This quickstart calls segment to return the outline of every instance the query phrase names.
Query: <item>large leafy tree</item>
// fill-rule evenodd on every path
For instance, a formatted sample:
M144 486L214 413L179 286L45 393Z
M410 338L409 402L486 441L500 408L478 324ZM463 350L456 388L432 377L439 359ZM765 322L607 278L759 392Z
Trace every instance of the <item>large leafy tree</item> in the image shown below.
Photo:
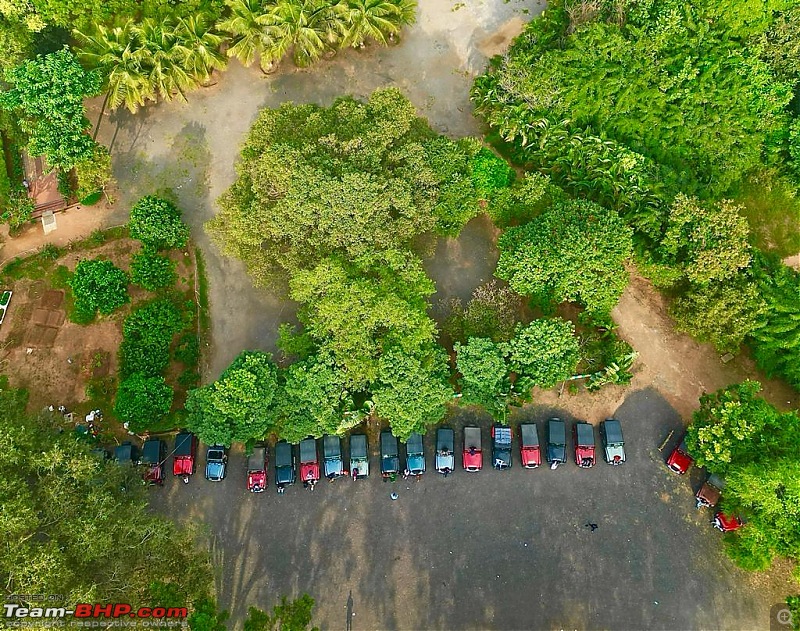
M172 389L165 381L164 376L154 376L150 377L136 373L120 383L115 402L114 411L117 417L130 423L131 430L135 432L141 432L161 421L169 412L172 404L174 393Z
M497 241L501 252L496 275L507 282L517 293L533 295L544 304L572 301L583 304L589 316L602 319L608 316L628 282L628 273L623 264L632 254L631 230L614 211L584 200L568 200L555 203L532 221L522 226L509 228Z
M154 606L156 584L163 586L183 605L211 588L212 575L207 555L194 548L191 533L180 529L170 520L155 516L149 508L139 471L97 458L89 452L90 446L70 432L60 432L61 425L49 415L32 418L25 413L25 398L6 386L0 391L0 449L4 455L0 463L0 502L2 506L3 553L0 557L0 574L10 594L62 594L65 602L111 602L122 597L134 606Z
M470 146L437 138L424 121L417 117L412 104L396 88L374 91L367 104L341 97L331 107L285 104L278 109L263 109L244 144L236 182L220 199L221 211L206 227L225 253L243 259L256 285L278 284L297 269L310 268L329 255L337 254L352 258L378 250L407 248L416 237L438 226L437 207L448 184L465 179ZM473 195L469 212L454 223L451 216L447 229L451 231L477 212L477 203Z
M439 423L446 414L446 404L452 399L453 391L448 382L449 370L447 353L440 347L431 344L413 354L398 348L389 349L380 357L378 378L370 387L376 416L389 420L394 434L403 442L414 432L424 433L426 426Z
M518 390L523 391L533 386L548 388L573 375L580 358L580 346L572 323L558 318L533 320L528 326L518 325L515 335L505 346L511 371L517 374Z
M205 443L229 446L232 442L263 438L275 423L275 402L278 389L278 371L269 354L253 351L243 351L223 373L217 381L189 392L186 400L187 426Z
M747 381L701 397L700 407L693 415L693 421L687 430L686 443L697 464L717 473L724 473L737 464L753 462L765 462L770 459L794 454L800 443L800 419L795 412L781 413L765 400L757 395L761 388L759 382Z
M478 405L484 407L493 417L504 419L506 414L511 386L509 379L509 370L504 351L498 344L487 338L472 337L467 340L466 344L457 343L453 346L456 354L456 366L460 377L458 381L460 387L461 403L468 405Z
M5 72L5 80L11 86L6 91L0 92L0 107L18 114L19 125L28 137L27 151L36 156L45 155L49 166L68 172L77 162L93 159L95 144L87 132L90 123L85 117L84 99L100 92L100 78L96 73L84 71L70 50L66 48L57 52L37 57Z

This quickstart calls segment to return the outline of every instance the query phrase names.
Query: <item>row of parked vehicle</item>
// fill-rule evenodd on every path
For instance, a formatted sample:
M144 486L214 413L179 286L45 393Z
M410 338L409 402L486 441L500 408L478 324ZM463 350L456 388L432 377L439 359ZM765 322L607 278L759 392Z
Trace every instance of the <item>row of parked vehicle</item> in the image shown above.
M349 435L349 462L345 464L341 437L326 434L322 439L322 455L320 459L317 439L310 437L301 441L297 447L281 440L275 445L274 476L276 487L281 491L299 478L304 484L315 484L323 477L330 480L349 475L355 480L369 477L371 471L368 439L365 434L357 433ZM187 431L181 431L175 438L173 448L168 455L165 441L155 437L146 440L140 455L135 445L127 441L115 449L114 456L117 461L145 467L142 476L146 484L164 484L166 459L172 456L173 474L187 483L196 470L197 438ZM400 442L389 430L380 433L380 476L390 479L398 475L421 476L426 472L426 458L423 435L413 433L404 444L405 460L403 464ZM599 425L604 458L607 463L617 465L624 463L626 458L621 425L617 419L608 419ZM437 472L446 476L456 471L455 430L445 426L436 430L434 467ZM565 421L553 417L547 423L546 461L553 469L567 462L567 433ZM474 426L463 427L461 466L466 472L478 472L483 468L484 454L481 428ZM492 469L505 470L511 469L514 437L510 427L495 424L491 429L491 451ZM269 448L261 443L247 457L247 489L256 494L267 488ZM536 468L543 464L537 425L533 423L524 423L519 426L520 461L524 468ZM592 467L595 462L595 440L593 426L584 422L576 422L573 426L575 463L582 468ZM211 481L221 481L227 475L227 450L221 445L211 445L206 452L205 478Z
M697 509L707 508L714 509L721 499L725 484L724 478L715 474L709 474L695 495ZM667 467L673 472L679 475L685 475L694 464L694 460L689 453L684 438L673 450L666 460ZM722 532L729 532L737 530L744 525L742 519L736 515L727 514L717 510L711 523Z

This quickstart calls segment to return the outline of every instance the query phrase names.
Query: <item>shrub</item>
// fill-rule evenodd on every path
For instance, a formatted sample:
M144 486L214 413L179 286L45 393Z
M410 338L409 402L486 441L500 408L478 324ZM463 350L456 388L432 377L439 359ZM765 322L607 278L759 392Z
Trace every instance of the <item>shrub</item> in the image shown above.
M470 159L469 166L470 176L479 200L489 200L497 190L509 186L513 178L514 172L503 159L497 156L487 148L483 147Z
M95 145L91 158L77 162L75 166L75 174L77 182L76 197L84 204L90 204L87 198L96 196L97 198L92 204L99 200L100 195L111 180L111 159L108 149L101 145Z
M187 366L195 366L199 359L199 343L197 335L193 331L188 331L180 337L174 353L174 358Z
M95 259L78 261L75 272L69 283L75 299L75 315L81 318L88 318L90 322L98 310L106 316L129 301L129 296L127 291L128 277L124 271L116 267L111 261Z
M146 247L133 257L131 272L132 281L145 289L152 291L173 285L176 279L175 262L164 256L158 254L150 248Z
M159 299L136 308L126 319L123 326L123 340L119 350L120 358L120 371L125 377L138 373L148 376L155 376L162 372L169 362L171 342L175 334L183 328L184 324L180 311L173 303L166 299Z
M7 201L4 205L4 209L0 217L3 221L8 223L13 232L17 231L28 222L31 221L33 211L35 207L34 201L29 198L26 191L23 190L19 191L14 191L9 194Z
M115 414L121 419L130 423L130 429L136 432L141 431L163 419L168 414L172 404L174 394L172 388L167 384L162 376L147 377L139 373L135 373L120 383L114 408Z
M146 245L158 250L173 248L182 248L186 245L189 235L189 228L181 219L181 212L172 202L153 196L145 196L136 203L131 210L129 228L131 238L137 239Z

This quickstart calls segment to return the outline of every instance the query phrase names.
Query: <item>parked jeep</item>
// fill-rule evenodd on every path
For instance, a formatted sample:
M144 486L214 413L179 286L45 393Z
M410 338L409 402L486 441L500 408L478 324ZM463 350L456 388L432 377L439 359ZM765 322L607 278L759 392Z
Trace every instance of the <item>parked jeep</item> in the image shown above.
M184 430L177 434L173 451L173 475L182 477L184 482L188 483L189 477L195 473L196 467L197 438L189 432Z
M380 435L381 469L381 475L385 478L398 474L400 469L398 442L396 437L389 431L382 431Z
M300 442L299 448L300 454L300 473L301 481L305 484L315 484L320 478L320 471L316 440L312 437L308 437Z
M541 457L540 444L536 425L531 423L525 423L520 425L521 445L521 458L522 466L526 468L538 468L541 464Z
M446 476L454 471L454 432L452 428L448 427L441 427L437 429L436 438L436 445L435 468L437 472Z
M325 435L323 438L323 448L324 474L327 479L332 480L344 475L344 465L342 455L341 439L337 436L333 435Z
M582 468L591 468L595 463L595 443L593 427L589 423L580 421L575 423L573 427L574 437L575 461L578 466Z
M696 508L700 509L704 507L713 508L719 501L725 486L725 482L723 478L716 474L710 474L696 494Z
M295 484L296 476L296 464L293 446L284 440L280 440L276 445L275 450L275 483L280 493L286 486Z
M512 432L510 427L498 425L493 425L492 430L492 450L493 468L500 470L507 470L511 468L512 464Z
M369 477L369 457L368 440L366 434L351 434L349 439L350 467L351 475L356 479L362 479Z
M603 454L605 462L612 465L619 465L625 463L626 457L623 435L620 422L615 419L607 419L600 424L600 432L603 449Z
M564 421L557 418L551 418L548 422L548 430L547 451L546 456L552 470L560 465L566 463L567 456L566 439L566 430Z
M138 448L129 441L126 441L114 448L114 460L121 464L135 466L139 463Z
M674 449L667 460L666 464L670 470L680 475L684 474L690 469L694 462L693 458L689 455L685 440L682 440L680 444Z
M205 476L207 480L215 482L221 481L226 477L227 469L227 456L225 448L220 445L215 445L207 447L206 460Z
M254 447L252 452L247 458L247 487L250 492L255 493L259 493L264 492L267 486L267 470L268 462L267 447L262 445Z
M421 434L415 432L410 435L406 444L406 454L407 468L412 475L418 476L424 474L426 467L424 452L423 438Z
M166 458L166 446L162 440L155 438L151 438L144 442L141 463L146 466L142 477L147 485L163 485L165 475L164 466L164 462Z
M462 461L463 468L469 472L477 472L481 470L483 465L481 438L481 431L479 427L471 426L466 426L463 431L464 442L463 446Z

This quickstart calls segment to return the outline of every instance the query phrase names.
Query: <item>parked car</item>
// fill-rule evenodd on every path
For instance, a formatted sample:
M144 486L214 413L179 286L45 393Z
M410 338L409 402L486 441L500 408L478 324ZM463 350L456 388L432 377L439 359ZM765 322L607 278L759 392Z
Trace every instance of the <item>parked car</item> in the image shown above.
M267 484L267 477L268 455L266 446L261 445L254 447L252 452L247 458L247 487L250 492L255 493L260 493L266 490Z
M563 420L556 418L552 418L548 420L548 427L547 450L546 457L551 469L555 469L560 465L566 463L567 456L566 439L566 428Z
M399 472L400 468L398 444L397 438L389 431L382 431L380 435L381 469L381 475L385 478L395 475Z
M337 436L333 435L325 435L323 438L323 448L324 470L325 477L331 480L340 477L344 475L344 465L342 455L341 439Z
M354 479L362 479L369 477L369 457L368 440L366 434L351 434L349 440L350 464L350 472Z
M674 449L667 460L666 464L670 470L680 475L684 474L690 469L694 462L693 458L689 455L685 440L682 440L680 444Z
M492 430L492 450L493 468L500 470L507 470L511 468L512 464L512 432L510 427L499 425L493 425Z
M275 483L280 493L285 487L294 484L296 479L296 464L293 446L284 440L280 440L276 445L275 450Z
M436 438L436 445L435 468L437 472L446 476L454 471L454 430L449 427L441 427L437 429Z
M696 508L700 509L704 507L713 508L720 500L722 492L725 487L725 480L716 474L710 474L704 483L696 493Z
M225 448L220 445L214 445L207 448L206 459L205 476L207 480L216 482L224 479L227 472L227 454Z
M720 511L715 514L713 522L714 527L723 532L729 532L736 531L744 525L742 520L738 516L732 515L727 515Z
M186 431L182 431L177 434L173 451L173 475L182 477L185 483L189 483L189 477L195 473L196 465L197 438L191 433Z
M126 441L114 448L114 458L118 463L132 466L136 466L139 461L138 448L129 441Z
M419 476L425 473L426 467L424 451L423 436L415 432L410 435L406 443L406 456L407 468L412 475Z
M464 442L462 458L462 464L464 469L469 472L477 472L481 470L483 465L481 438L481 431L479 427L472 426L468 426L463 429L464 437Z
M523 468L538 468L541 464L541 454L537 426L531 423L525 423L520 425L521 443L521 460Z
M308 437L300 442L299 448L300 454L300 473L301 481L305 484L315 484L320 478L320 470L316 440L312 437Z
M143 444L141 463L146 466L142 477L147 485L163 485L165 476L164 465L166 458L166 446L162 440L155 438L150 438Z
M577 465L582 468L591 468L595 463L595 443L593 427L587 422L578 421L573 425L575 456L575 460Z
M600 432L603 449L603 454L605 462L612 465L618 465L623 464L626 460L626 456L623 435L620 422L615 419L607 419L600 424Z

